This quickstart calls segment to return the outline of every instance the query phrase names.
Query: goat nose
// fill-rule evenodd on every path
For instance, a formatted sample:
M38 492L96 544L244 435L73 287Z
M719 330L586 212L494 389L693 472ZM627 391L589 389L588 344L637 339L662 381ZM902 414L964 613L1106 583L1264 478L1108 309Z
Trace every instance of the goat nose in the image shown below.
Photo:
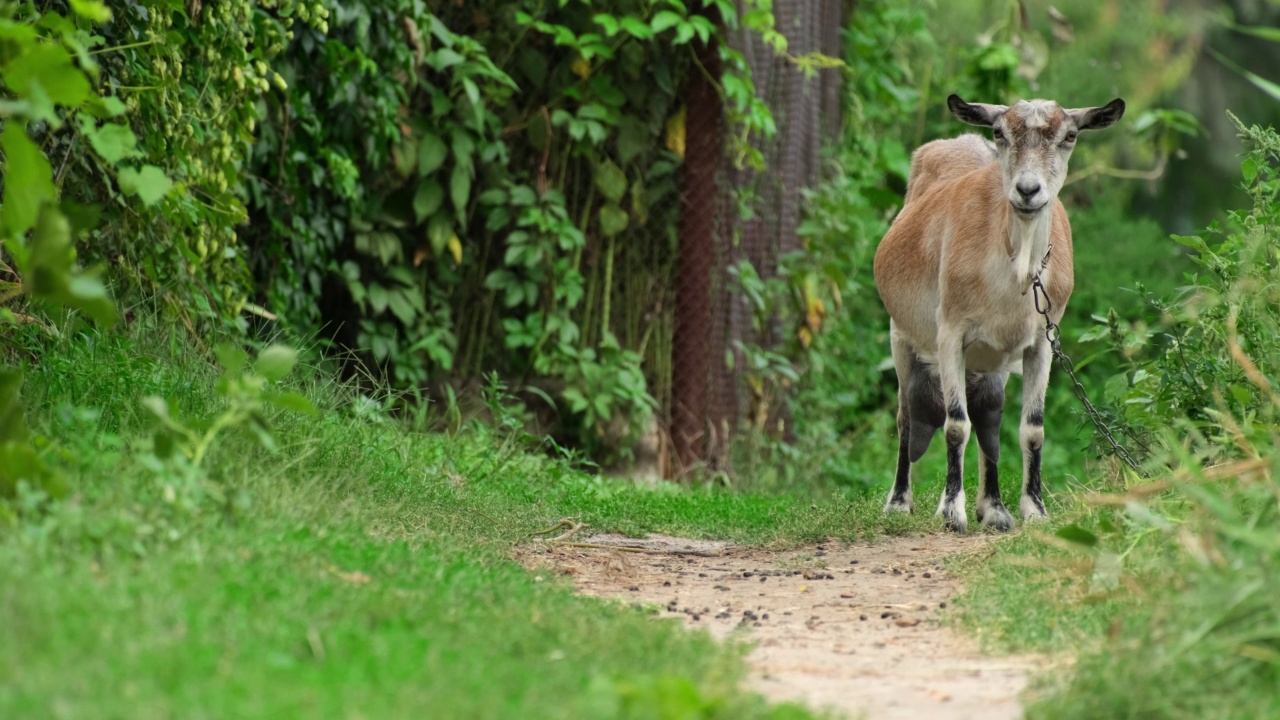
M1029 199L1038 193L1041 187L1039 182L1035 181L1019 181L1016 185L1016 189L1023 199Z

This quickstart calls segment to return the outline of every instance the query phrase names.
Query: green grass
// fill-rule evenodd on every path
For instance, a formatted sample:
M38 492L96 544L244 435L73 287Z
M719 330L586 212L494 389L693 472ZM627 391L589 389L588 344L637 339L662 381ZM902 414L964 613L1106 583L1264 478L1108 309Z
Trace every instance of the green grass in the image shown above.
M640 608L575 596L568 580L534 575L510 560L510 549L567 516L578 516L598 531L661 532L775 545L934 527L932 516L882 518L877 502L713 490L651 489L587 475L563 462L532 454L515 440L478 429L453 436L412 431L348 389L314 374L297 385L322 411L319 417L280 413L269 418L280 450L268 454L245 433L226 434L212 449L203 478L156 459L140 397L163 395L179 418L200 419L217 412L216 370L184 344L113 335L76 337L44 350L39 363L27 369L24 399L32 429L70 479L70 497L52 504L30 495L19 498L20 518L0 540L0 717L137 718L188 717L457 717L462 718L809 717L807 710L771 706L739 689L744 647L654 620Z
M1251 718L1280 717L1280 608L1274 600L1280 592L1280 535L1279 486L1272 480L1247 484L1227 483L1208 487L1186 486L1157 497L1148 507L1091 508L1065 498L1066 511L1046 527L1017 535L996 545L990 556L954 558L951 567L966 579L967 591L954 602L952 620L995 652L1043 652L1073 659L1070 670L1057 669L1035 680L1025 715L1030 719L1079 720L1094 718ZM1098 541L1093 546L1065 543L1055 532L1070 525L1084 530Z

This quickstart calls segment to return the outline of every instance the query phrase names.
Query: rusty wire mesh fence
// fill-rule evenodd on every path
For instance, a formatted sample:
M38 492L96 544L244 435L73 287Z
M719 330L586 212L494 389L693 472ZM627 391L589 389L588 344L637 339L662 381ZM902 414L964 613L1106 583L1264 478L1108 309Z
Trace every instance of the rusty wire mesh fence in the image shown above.
M740 342L772 347L784 342L784 331L775 320L760 332L753 328L751 307L733 287L729 270L745 259L764 280L777 274L779 257L800 247L799 235L803 190L819 181L821 145L839 132L839 69L824 69L808 75L790 58L778 56L753 33L739 30L731 35L730 43L750 64L758 95L772 111L779 132L772 139L751 138L765 156L765 171L737 167L726 155L724 137L724 108L712 82L719 77L719 58L715 48L700 48L699 58L707 74L691 70L687 78L684 163L681 169L681 213L675 262L669 397L662 397L673 454L667 475L676 475L693 466L726 469L731 435L747 419L759 424L759 410L740 374L744 363ZM815 52L838 58L847 0L776 0L774 9L778 30L788 38L788 55L797 58ZM770 425L788 434L791 426L785 402L771 409ZM738 209L746 198L754 211L745 220Z

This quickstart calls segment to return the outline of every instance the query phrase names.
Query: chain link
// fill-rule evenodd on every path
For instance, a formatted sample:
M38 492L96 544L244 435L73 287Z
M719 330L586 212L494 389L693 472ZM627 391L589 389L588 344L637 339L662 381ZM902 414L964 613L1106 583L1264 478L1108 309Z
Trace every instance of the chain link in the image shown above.
M1147 476L1125 447L1118 442L1100 414L1089 400L1084 387L1074 372L1074 363L1066 353L1062 351L1060 340L1060 327L1051 319L1052 303L1042 281L1042 274L1047 266L1053 246L1050 242L1038 270L1032 278L1032 291L1036 311L1045 318L1045 336L1055 357L1072 382L1072 389L1098 432L1111 446L1115 455L1134 471L1143 477Z

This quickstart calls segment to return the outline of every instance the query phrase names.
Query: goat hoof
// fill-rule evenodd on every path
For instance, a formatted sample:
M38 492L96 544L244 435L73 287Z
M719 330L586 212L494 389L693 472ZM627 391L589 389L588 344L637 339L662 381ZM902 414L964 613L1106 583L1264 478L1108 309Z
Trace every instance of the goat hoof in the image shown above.
M885 514L892 513L898 513L911 514L913 511L913 505L909 499L898 499L891 500L885 505L884 510Z
M957 512L955 508L948 508L942 513L947 530L963 535L967 533L967 519L962 510Z
M1020 502L1020 508L1023 519L1025 523L1033 523L1047 520L1047 513L1040 499L1024 496Z
M993 506L986 509L979 521L983 526L993 528L1001 532L1008 532L1014 528L1014 519L1010 512L1003 506Z

